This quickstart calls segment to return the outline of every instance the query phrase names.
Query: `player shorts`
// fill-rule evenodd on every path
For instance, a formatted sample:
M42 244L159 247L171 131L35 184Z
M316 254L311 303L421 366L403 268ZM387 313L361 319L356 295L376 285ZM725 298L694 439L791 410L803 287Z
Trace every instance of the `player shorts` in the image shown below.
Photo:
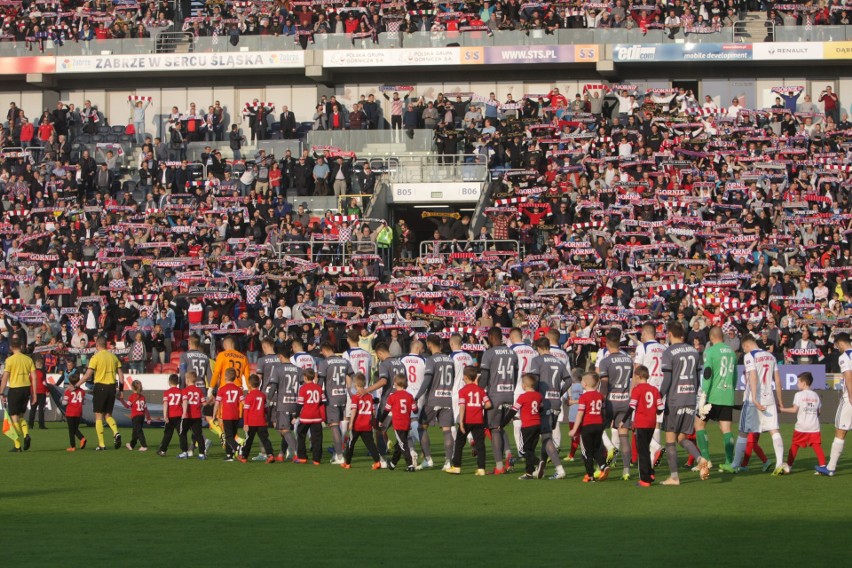
M339 423L339 422L343 421L346 416L346 405L329 405L326 412L327 418L326 423L329 424Z
M495 429L500 428L506 415L511 408L512 404L510 403L502 403L489 410L486 410L486 427L489 429Z
M214 405L203 404L202 409L202 417L207 418L207 417L211 418L213 417L213 413Z
M841 397L836 413L835 424L836 429L847 431L852 430L852 406L845 399Z
M31 397L31 388L29 387L8 388L7 409L9 415L22 416L26 413L27 406Z
M113 413L116 397L116 387L114 384L110 385L104 384L95 384L93 396L93 413L108 414Z
M605 422L605 428L618 428L621 423L624 422L630 412L629 405L620 404L612 405L608 403L607 406L607 418ZM630 427L629 422L625 423L625 427Z
M285 411L281 412L276 412L274 417L275 425L278 430L294 430L293 421L296 417L296 412Z
M551 435L553 431L557 428L559 418L560 410L545 410L542 415L541 420L540 434L543 436L547 435Z
M739 431L747 433L760 433L772 430L776 430L780 427L778 425L777 408L775 405L768 406L765 411L759 411L755 405L750 401L743 402L743 408L740 416Z
M424 425L430 426L451 427L454 422L454 415L452 409L447 407L427 407L424 411L423 415L424 419Z
M792 442L792 446L796 446L804 448L811 447L821 447L821 432L800 432L794 430Z
M695 409L692 407L676 407L668 408L667 406L663 421L663 431L668 432L690 435L694 433Z
M711 409L706 418L706 422L714 421L719 422L723 421L732 422L733 416L733 406L720 405L712 404Z

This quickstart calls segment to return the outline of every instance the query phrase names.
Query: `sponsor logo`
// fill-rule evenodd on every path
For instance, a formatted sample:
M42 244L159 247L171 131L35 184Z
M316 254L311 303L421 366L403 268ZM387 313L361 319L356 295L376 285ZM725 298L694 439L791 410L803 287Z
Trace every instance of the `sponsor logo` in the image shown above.
M636 45L632 46L617 46L615 49L614 59L617 61L644 61L655 60L657 50L656 46L643 46Z

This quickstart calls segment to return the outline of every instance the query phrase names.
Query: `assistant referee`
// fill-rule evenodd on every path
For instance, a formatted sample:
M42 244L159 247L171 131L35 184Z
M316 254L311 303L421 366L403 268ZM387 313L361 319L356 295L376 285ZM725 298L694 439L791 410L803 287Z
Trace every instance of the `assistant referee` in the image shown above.
M10 349L13 353L5 360L5 369L0 380L0 391L3 405L9 416L12 427L17 435L12 452L21 452L29 449L31 442L28 425L25 419L25 414L28 403L35 405L36 399L36 376L35 369L32 359L21 352L21 343L19 339L13 338L10 343ZM8 395L4 394L8 385Z
M95 415L95 425L98 441L97 451L105 451L104 432L104 419L113 432L115 449L119 449L121 445L121 436L112 414L117 396L120 400L123 396L122 392L124 376L119 359L107 348L107 341L105 337L101 336L96 339L96 354L89 360L88 369L76 386L80 386L94 376L93 410Z

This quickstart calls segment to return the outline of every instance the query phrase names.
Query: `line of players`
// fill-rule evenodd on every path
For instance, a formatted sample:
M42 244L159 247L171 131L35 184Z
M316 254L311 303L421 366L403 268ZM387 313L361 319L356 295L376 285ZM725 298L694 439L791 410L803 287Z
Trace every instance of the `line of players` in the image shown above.
M385 466L386 431L393 425L397 439L396 460L402 452L411 470L434 467L429 426L442 428L446 472L457 473L456 448L465 445L458 428L480 445L477 434L464 427L471 408L484 410L481 431L489 433L497 474L508 472L513 461L505 426L514 421L518 453L534 464L533 477L542 478L548 459L555 465L554 480L566 476L559 456L560 422L565 421L564 402L579 403L579 421L590 419L589 405L577 399L577 387L601 393L603 426L612 428L612 439L601 429L602 450L586 447L587 472L593 467L593 479L607 478L609 466L621 450L624 479L630 479L632 416L639 401L630 399L636 370L647 368L647 384L662 392L665 401L648 444L656 465L664 449L671 474L665 484L678 484L677 445L681 445L697 463L696 468L705 480L711 467L705 422L718 421L723 434L726 459L720 471L741 472L749 435L770 432L775 454L774 475L786 474L799 446L817 445L819 400L802 403L786 409L781 398L780 378L774 357L758 348L753 337L743 338L744 360L748 381L736 444L731 431L736 387L736 354L724 343L721 330L713 327L703 358L703 381L699 374L702 358L696 350L683 342L684 330L676 322L668 327L668 347L656 341L656 329L650 324L643 326L634 358L621 351L621 330L613 329L606 334L606 348L598 353L597 372L572 378L566 353L550 343L559 339L553 332L527 346L519 329L511 329L506 342L499 327L488 331L488 345L471 384L483 388L478 400L459 397L474 364L472 356L461 350L462 338L455 334L449 340L451 354L442 353L442 339L430 335L424 344L430 355L423 357L423 342L413 341L410 355L392 358L385 343L374 346L379 363L375 381L370 384L372 355L359 347L359 333L353 329L348 335L349 350L338 356L328 343L321 347L323 358L317 362L295 341L291 357L275 352L273 342L263 342L264 355L258 360L256 392L265 396L263 430L270 421L281 433L281 451L275 456L264 440L265 452L256 461L306 460L305 440L311 438L314 463L322 461L322 422L332 429L332 463L348 466L354 441L363 437L378 467ZM216 408L200 405L210 424L221 432L228 458L246 459L250 445L240 445L235 419L214 420L227 403L227 384L242 392L241 371L247 374L248 366L229 364L228 351L245 358L227 342L213 372L194 337L181 362L181 375L209 386L208 401L215 391ZM833 476L852 418L849 394L852 384L852 352L847 334L836 336L844 381L830 461L819 465L817 472ZM523 412L516 402L530 389L540 393L540 458L524 450ZM790 456L783 461L783 441L778 430L778 410L800 414ZM305 416L308 400L300 389L314 383L321 395L315 416ZM396 391L408 392L409 421L396 418L405 411L387 404ZM573 436L581 433L586 424L570 424ZM477 451L478 469L484 470L484 452ZM162 451L163 456L171 438L168 423ZM425 459L416 465L418 443ZM640 472L640 482L645 482L653 472ZM373 428L380 448L373 448ZM407 425L407 435L401 434L401 425ZM180 457L188 457L186 443ZM665 432L664 446L659 432Z

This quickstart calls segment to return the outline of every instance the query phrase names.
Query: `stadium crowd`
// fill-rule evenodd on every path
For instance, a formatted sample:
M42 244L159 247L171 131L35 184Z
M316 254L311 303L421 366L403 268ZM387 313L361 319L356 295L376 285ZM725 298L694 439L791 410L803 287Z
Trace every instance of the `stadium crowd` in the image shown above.
M37 127L42 146L29 148L34 128L20 108L11 107L2 133L3 258L1 302L4 307L0 353L18 350L40 356L48 372L90 363L96 336L105 335L132 371L177 371L176 356L192 345L213 358L230 349L245 354L250 366L259 360L265 340L274 352L305 353L318 360L357 347L378 358L403 356L430 337L454 338L453 349L477 357L500 344L489 330L496 327L514 343L542 339L565 349L570 368L589 369L602 358L599 347L613 348L612 330L621 329L615 347L636 350L643 325L651 324L651 339L682 329L682 339L700 355L713 343L713 326L724 331L724 342L742 361L754 346L781 362L824 363L831 372L842 368L836 339L849 330L850 296L849 122L830 86L811 99L802 87L776 87L776 103L769 109L748 109L739 97L724 106L683 89L653 89L641 94L635 86L587 84L580 93L529 93L499 103L492 94L454 93L416 106L398 102L412 88L398 87L389 98L393 128L435 127L436 150L449 167L461 156L490 165L488 222L474 235L468 217L437 216L433 242L426 255L416 255L419 238L403 220L390 228L384 220L364 218L356 201L350 210L315 215L303 203L294 209L293 194L347 192L354 176L360 187L378 181L368 168L354 174L354 155L345 149L315 148L298 157L257 155L254 161L220 159L212 149L206 153L207 180L194 176L188 163L152 142L141 147L137 176L145 197L137 202L103 147L99 164L88 151L72 152L50 146L58 131L68 133L68 105L45 112ZM331 100L322 102L332 115L338 112ZM368 371L367 388L376 380Z
M25 44L30 50L44 51L47 46L61 46L67 42L89 42L108 39L148 38L174 26L196 36L225 37L236 46L241 35L277 36L290 37L304 46L313 41L315 34L345 34L353 39L377 40L378 33L449 32L492 33L499 30L520 30L531 32L552 33L559 29L665 29L671 37L717 32L735 22L747 11L766 10L767 18L777 25L849 25L849 6L840 0L814 3L766 4L753 1L722 0L671 2L652 0L597 2L578 0L566 2L523 2L516 0L501 2L441 2L437 1L383 2L351 1L212 0L196 6L181 21L172 2L127 0L115 1L3 0L0 11L3 18L1 39Z

